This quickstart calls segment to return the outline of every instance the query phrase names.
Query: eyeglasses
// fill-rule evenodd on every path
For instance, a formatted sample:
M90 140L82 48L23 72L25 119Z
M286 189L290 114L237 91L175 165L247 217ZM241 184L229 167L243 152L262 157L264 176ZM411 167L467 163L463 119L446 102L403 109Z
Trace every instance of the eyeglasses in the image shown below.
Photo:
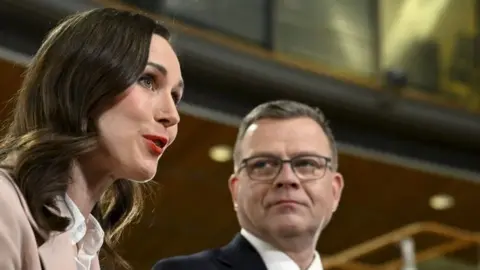
M288 163L296 176L302 181L316 180L323 178L326 173L327 169L332 169L331 164L331 158L317 155L302 155L286 160L273 156L256 156L244 159L242 161L237 173L244 169L249 177L253 180L260 181L272 181L279 175L282 170L284 163Z

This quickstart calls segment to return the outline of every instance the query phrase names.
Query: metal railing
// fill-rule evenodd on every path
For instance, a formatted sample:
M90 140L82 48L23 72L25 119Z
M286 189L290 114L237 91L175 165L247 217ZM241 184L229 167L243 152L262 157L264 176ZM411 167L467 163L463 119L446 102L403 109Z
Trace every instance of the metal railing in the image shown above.
M412 267L412 255L414 256L414 265L430 260L441 257L454 252L480 244L480 234L475 232L471 232L448 226L433 222L423 222L411 224L353 247L334 255L323 258L324 267L326 270L331 269L358 270L390 270L417 269L415 268L404 268L407 267ZM373 254L383 248L393 245L400 245L404 240L407 245L414 243L412 241L421 234L431 234L450 239L444 243L433 245L427 248L417 251L413 254L406 250L395 259L379 264L367 264L359 261L362 257ZM408 247L412 251L411 246Z

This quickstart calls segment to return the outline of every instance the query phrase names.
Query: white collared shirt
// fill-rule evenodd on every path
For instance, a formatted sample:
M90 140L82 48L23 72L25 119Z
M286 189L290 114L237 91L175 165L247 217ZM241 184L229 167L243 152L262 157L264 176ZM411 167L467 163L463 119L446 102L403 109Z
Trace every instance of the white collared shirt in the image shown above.
M85 219L78 207L67 195L65 198L65 204L59 204L59 207L62 214L68 216L73 215L73 224L70 225L67 230L71 235L72 245L77 246L77 255L75 259L78 270L90 270L91 263L100 250L104 240L104 232L98 221L91 214L86 222Z
M266 265L267 270L301 270L299 266L285 253L275 248L271 245L260 239L242 228L240 232L242 236L246 238L247 240L257 251ZM323 270L323 268L319 254L316 251L315 253L313 261L307 270Z

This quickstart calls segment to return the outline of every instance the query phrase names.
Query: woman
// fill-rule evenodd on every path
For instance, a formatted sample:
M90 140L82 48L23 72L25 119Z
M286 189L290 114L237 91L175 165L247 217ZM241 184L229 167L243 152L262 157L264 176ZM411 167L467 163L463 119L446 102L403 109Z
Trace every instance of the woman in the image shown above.
M183 83L178 59L169 42L169 32L161 25L142 15L111 9L99 9L71 16L51 31L27 70L23 85L18 94L11 124L0 148L0 269L91 270L100 269L97 255L101 245L117 262L120 258L112 248L123 230L141 210L142 196L138 184L154 178L159 158L176 137L179 115L176 106L182 97Z

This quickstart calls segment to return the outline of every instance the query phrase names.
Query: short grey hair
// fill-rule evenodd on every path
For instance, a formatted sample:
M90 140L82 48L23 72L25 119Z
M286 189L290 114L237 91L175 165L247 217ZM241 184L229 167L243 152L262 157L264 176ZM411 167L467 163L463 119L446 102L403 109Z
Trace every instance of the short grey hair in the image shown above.
M265 119L274 119L283 120L302 117L307 117L315 121L322 129L326 135L330 145L332 156L332 167L335 171L338 166L338 153L333 133L322 111L318 108L307 105L299 102L288 100L277 100L260 104L247 114L243 119L238 130L237 137L234 148L234 153L233 157L235 166L237 166L241 160L241 155L240 146L247 130L251 125L260 120Z

